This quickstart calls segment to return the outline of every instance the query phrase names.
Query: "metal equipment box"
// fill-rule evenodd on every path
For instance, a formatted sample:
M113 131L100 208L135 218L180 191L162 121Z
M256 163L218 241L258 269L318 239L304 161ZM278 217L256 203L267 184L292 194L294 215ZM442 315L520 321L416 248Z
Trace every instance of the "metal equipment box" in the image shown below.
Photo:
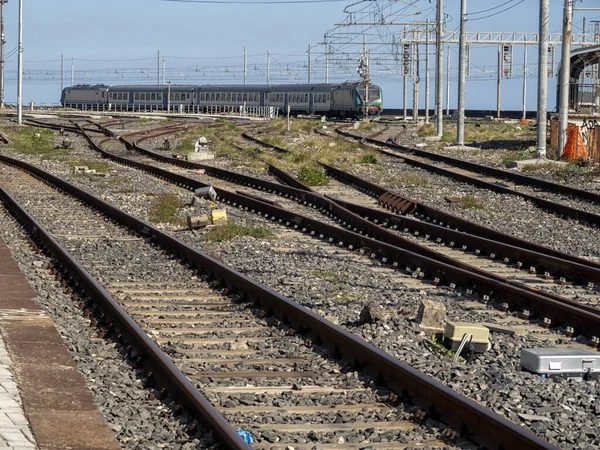
M475 353L482 353L488 350L490 345L489 336L489 329L481 325L467 322L447 322L444 333L444 345L448 348L454 351L458 349L462 339L465 334L471 334L473 339L469 342Z
M584 379L599 379L600 375L600 352L583 349L577 349L536 348L532 349L522 349L521 354L521 367L528 371L539 374L543 377L560 377L572 380L580 381Z

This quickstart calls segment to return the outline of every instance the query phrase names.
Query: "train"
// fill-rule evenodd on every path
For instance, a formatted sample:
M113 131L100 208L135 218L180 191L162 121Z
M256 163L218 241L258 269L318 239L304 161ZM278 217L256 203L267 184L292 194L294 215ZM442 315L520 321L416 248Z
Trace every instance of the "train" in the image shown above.
M377 119L383 111L382 89L378 86L369 84L368 89L363 85L358 83L338 84L245 85L128 85L118 86L96 85L76 85L63 89L61 97L61 105L66 108L80 109L94 111L129 111L138 112L165 111L187 113L220 113L235 112L243 108L272 108L280 113L286 114L289 110L291 114L316 114L334 117L371 118Z

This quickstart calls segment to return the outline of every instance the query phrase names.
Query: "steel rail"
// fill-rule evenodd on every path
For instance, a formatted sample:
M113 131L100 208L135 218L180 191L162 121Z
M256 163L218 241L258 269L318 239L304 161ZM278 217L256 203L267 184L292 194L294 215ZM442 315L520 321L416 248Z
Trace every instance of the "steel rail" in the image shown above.
M276 151L280 153L290 153L289 150L283 148L263 141L245 132L241 134L244 139L245 139Z
M13 216L18 220L45 252L56 260L56 265L72 278L72 283L76 284L80 294L90 298L99 306L109 318L117 332L126 335L129 342L141 355L144 366L152 371L153 379L166 388L171 395L184 405L194 418L214 432L217 440L230 449L248 450L252 449L240 437L237 432L174 364L171 360L118 303L60 243L4 189L0 188L0 199ZM19 167L52 184L80 200L93 205L106 215L125 224L146 236L151 235L159 242L165 241L160 239L160 231L149 224L141 221L94 197L90 194L58 178L15 160L2 157L3 162Z
M405 147L371 138L364 138L336 129L339 134L346 137L367 142L378 146L382 146L404 153L402 154L380 148L373 148L377 151L386 155L401 159L407 164L473 185L504 194L515 195L525 199L548 211L574 219L585 221L596 226L600 226L600 215L558 203L518 191L505 186L461 173L412 158L411 155L444 163L475 172L486 173L495 177L508 178L520 184L528 184L552 191L589 200L600 202L600 194L595 193L537 179L530 177L461 160L416 149Z
M351 232L274 206L244 195L237 194L215 187L218 197L231 205L246 208L287 225L327 240L351 248L369 248L373 252L370 256L381 258L384 263L393 263L396 267L401 260L409 271L414 269L413 276L423 277L427 272L435 283L444 283L449 286L459 285L485 296L499 295L504 302L533 310L541 316L593 336L600 335L600 319L598 310L570 299L515 283L458 261L410 241L377 226L320 195L244 175L159 155L144 149L142 153L152 154L181 163L189 167L213 169L227 174L228 179L234 182L240 181L234 175L239 175L246 185L250 185L296 199L319 208L325 213L338 218L339 222L355 231ZM126 165L137 168L191 190L209 186L202 182L149 165L113 155L96 146L90 137L85 135L90 145L105 156Z
M27 163L0 155L0 161L20 168L63 190L94 207L112 219L151 239L170 253L185 260L191 266L207 273L282 317L285 323L292 323L306 335L312 335L326 346L332 347L351 359L355 359L380 374L390 387L404 397L409 396L412 401L426 408L445 423L459 429L486 447L494 449L506 448L533 449L555 449L556 447L519 426L422 373L304 307L240 273L148 223L138 219L64 180ZM242 204L258 204L267 212L286 214L291 218L293 214L274 206L232 193L227 194ZM399 250L393 247L348 231L343 230L349 240L358 244L377 244L389 254ZM229 436L233 445L240 441L240 437ZM412 256L424 264L426 259L419 255ZM586 313L576 311L584 321ZM453 267L444 267L449 271L460 271ZM238 448L250 448L246 445L239 444ZM307 222L320 223L304 217ZM181 177L182 184L189 182ZM558 304L559 308L569 308ZM500 284L490 280L495 285Z
M472 171L482 174L510 180L525 185L530 185L545 189L552 192L556 192L579 198L597 202L600 202L600 194L562 184L536 178L502 169L492 167L465 160L420 149L405 146L392 142L386 142L377 140L370 136L367 141L374 144L383 145L389 148L411 153L415 155ZM360 138L341 130L338 133L354 139Z

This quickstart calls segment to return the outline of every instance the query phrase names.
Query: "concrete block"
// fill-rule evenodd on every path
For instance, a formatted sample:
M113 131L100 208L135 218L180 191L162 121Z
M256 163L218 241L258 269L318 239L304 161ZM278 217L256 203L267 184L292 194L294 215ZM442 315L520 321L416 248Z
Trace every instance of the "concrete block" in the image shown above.
M206 152L202 151L204 152L193 152L189 153L186 157L186 160L195 162L200 161L214 160L215 158L215 154L211 152Z
M446 312L446 308L443 303L430 300L422 300L419 307L417 318L417 322L422 331L434 333L443 332L445 328Z
M209 225L210 225L211 222L207 214L200 214L202 215L191 216L187 216L187 222L189 229L203 228Z
M519 170L527 166L532 166L544 164L544 165L548 164L552 164L558 166L564 166L569 163L561 161L556 161L545 159L539 158L541 159L532 159L516 161L512 161L509 165L509 168L515 168Z
M217 225L222 224L226 224L227 222L227 216L226 209L216 209L211 211L211 215L210 218L213 224Z
M207 198L214 201L217 197L217 194L215 190L212 186L206 186L208 187L199 188L194 191L194 196L203 199Z
M74 166L73 168L73 172L77 174L78 173L88 173L89 169L87 166Z

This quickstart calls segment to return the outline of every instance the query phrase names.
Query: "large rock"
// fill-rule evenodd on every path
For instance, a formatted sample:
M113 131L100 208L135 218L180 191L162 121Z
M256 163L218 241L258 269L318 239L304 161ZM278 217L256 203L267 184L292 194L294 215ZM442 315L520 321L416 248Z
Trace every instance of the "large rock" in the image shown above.
M380 305L375 302L370 302L364 306L360 314L359 321L362 324L369 323L373 323L379 321L386 321L387 317L386 311Z
M417 322L419 325L420 329L426 332L433 333L443 332L445 327L446 313L446 308L443 303L430 300L422 300L419 307L417 318Z

